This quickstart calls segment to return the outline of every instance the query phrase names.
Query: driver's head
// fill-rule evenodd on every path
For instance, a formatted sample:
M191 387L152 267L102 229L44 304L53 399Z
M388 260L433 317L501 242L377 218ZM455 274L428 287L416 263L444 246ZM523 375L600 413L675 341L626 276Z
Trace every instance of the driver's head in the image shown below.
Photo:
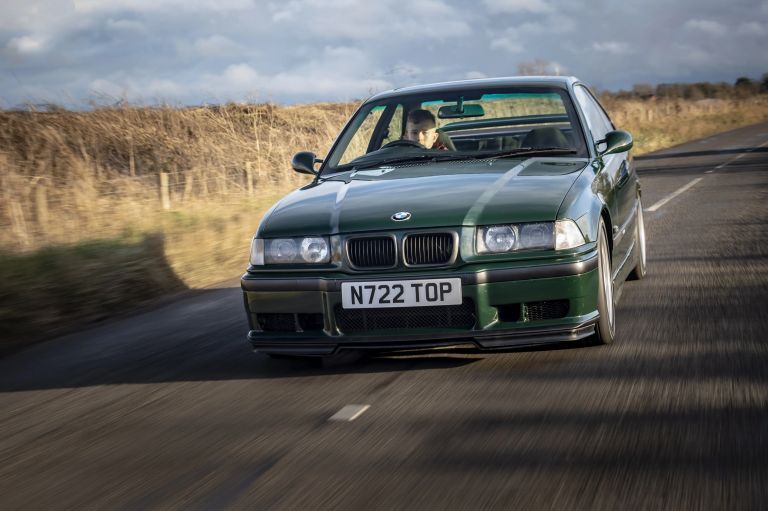
M406 127L405 138L409 140L417 142L429 149L437 142L438 134L436 128L436 121L435 117L430 111L422 109L418 109L410 112L407 118Z

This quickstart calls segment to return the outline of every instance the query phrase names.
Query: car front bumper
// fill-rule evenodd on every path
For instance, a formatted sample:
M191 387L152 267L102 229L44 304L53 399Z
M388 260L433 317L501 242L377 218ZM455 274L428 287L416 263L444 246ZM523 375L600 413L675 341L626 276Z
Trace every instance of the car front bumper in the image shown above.
M597 254L589 253L576 260L530 266L485 268L469 271L465 268L454 271L406 272L369 275L330 274L323 276L280 276L264 273L246 273L241 281L250 327L248 339L255 351L284 354L326 356L345 349L391 351L457 346L470 346L480 349L498 349L583 339L593 334L597 317ZM463 309L457 313L432 307L413 307L382 310L354 309L352 320L348 311L341 310L341 283L346 282L440 278L458 277L462 280ZM451 322L459 314L463 314L460 322Z

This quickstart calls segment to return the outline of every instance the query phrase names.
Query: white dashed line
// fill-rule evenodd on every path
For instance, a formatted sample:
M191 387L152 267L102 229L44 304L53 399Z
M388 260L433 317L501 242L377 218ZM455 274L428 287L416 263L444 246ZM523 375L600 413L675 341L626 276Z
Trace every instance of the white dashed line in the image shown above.
M351 405L347 405L345 406L335 414L329 418L329 421L339 421L350 422L354 420L364 413L371 406L367 404L363 405L357 405L353 404Z
M750 149L747 149L746 152L738 154L733 158L715 167L714 170L718 170L743 157L750 152L754 151L754 148ZM768 144L768 142L764 142L758 146L759 148L764 147ZM707 173L712 173L712 170L704 172Z
M643 210L647 212L655 212L674 198L688 190L700 181L704 179L703 177L695 179L669 195L663 198L648 208ZM705 174L711 174L716 170L721 169L733 162L741 158L755 150L755 148L751 148L742 153L740 153L734 157L709 170L705 171ZM760 148L768 146L768 140L758 146Z
M679 195L683 193L692 187L696 184L704 179L702 176L701 178L697 178L682 187L659 201L648 208L644 211L650 212L654 212Z

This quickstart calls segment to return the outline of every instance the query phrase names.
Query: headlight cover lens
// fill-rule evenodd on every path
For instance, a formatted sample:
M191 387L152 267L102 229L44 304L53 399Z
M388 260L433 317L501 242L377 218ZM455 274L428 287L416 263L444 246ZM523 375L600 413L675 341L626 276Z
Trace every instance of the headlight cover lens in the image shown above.
M585 239L581 231L575 222L569 219L559 220L556 223L556 232L555 249L558 250L574 248L582 245L586 243Z
M327 262L329 253L327 241L324 238L316 237L304 238L301 243L301 249L300 253L303 260L309 263Z
M309 237L284 238L272 239L262 239L254 238L251 248L251 265L258 266L268 264L321 264L330 262L330 252L328 239L324 237Z
M517 231L515 226L505 225L500 226L493 226L487 227L484 233L483 238L488 251L494 253L510 251L515 245L517 241Z
M524 250L550 250L554 248L554 223L550 222L486 226L478 228L476 248L478 254L484 254L503 253Z

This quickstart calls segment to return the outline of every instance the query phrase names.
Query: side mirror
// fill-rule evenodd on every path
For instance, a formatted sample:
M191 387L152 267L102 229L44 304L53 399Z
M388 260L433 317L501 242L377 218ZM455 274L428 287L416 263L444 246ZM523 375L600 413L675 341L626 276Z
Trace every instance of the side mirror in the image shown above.
M317 175L317 172L314 168L314 163L323 161L317 159L314 153L307 151L303 151L295 154L292 159L291 163L292 167L296 172L313 175Z
M623 130L615 130L607 133L605 139L597 143L606 143L606 148L601 152L599 152L600 156L625 152L630 150L633 146L633 140L631 134Z

